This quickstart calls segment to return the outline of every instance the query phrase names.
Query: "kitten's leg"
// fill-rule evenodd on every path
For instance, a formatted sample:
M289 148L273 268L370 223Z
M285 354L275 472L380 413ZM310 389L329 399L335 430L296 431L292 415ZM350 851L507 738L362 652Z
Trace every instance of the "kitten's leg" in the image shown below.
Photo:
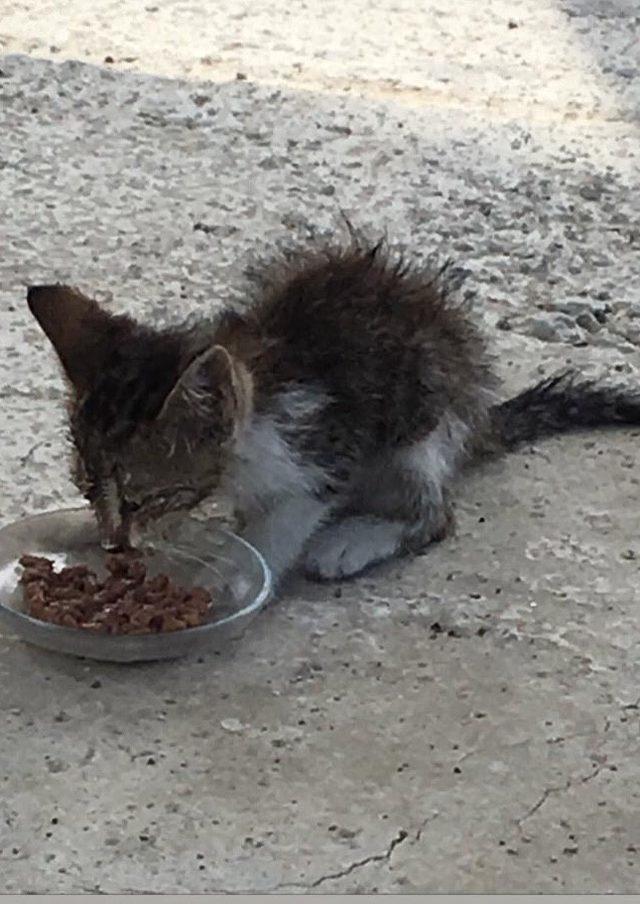
M311 538L306 557L306 571L313 577L326 580L352 576L375 564L400 554L419 551L431 542L443 538L454 524L446 489L457 468L464 442L464 431L453 431L447 422L446 427L438 428L426 439L371 464L365 471L355 487L343 518L323 527Z
M319 527L330 511L330 506L308 494L289 495L278 500L265 512L249 515L241 535L259 550L264 557L271 570L274 581L277 582L297 561L310 537Z

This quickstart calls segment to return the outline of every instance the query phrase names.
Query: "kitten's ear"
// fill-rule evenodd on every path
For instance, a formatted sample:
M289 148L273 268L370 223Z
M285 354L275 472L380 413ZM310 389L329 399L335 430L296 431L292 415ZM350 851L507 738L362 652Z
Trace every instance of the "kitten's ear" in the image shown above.
M223 436L231 436L250 415L252 407L252 379L243 364L231 356L225 348L219 345L214 345L198 355L185 369L169 394L158 418L194 422Z
M96 302L69 287L61 285L33 286L28 289L27 300L29 308L52 343L67 375L76 390L81 394L89 389L103 366L112 347L117 332L121 329L124 318L115 317L103 311Z

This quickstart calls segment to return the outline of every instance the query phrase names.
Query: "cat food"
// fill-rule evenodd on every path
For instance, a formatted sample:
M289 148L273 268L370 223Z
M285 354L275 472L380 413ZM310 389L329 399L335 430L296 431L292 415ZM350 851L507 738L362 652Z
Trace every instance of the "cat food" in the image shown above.
M148 578L146 564L134 553L107 555L105 563L108 575L102 580L86 565L74 565L56 571L51 560L41 556L23 555L19 561L24 568L20 579L28 615L53 624L108 634L140 634L169 632L198 626L207 621L212 601L210 593L200 586L187 589L174 584L165 573Z

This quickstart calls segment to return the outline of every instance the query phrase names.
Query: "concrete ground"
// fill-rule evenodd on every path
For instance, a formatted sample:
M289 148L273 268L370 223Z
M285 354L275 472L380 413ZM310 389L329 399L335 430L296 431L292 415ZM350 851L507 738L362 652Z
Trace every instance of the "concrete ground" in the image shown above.
M385 892L640 892L640 656L637 431L622 431L543 443L476 473L459 489L458 535L423 555L335 589L294 582L226 654L170 664L115 668L43 654L5 635L1 641L0 892L252 891ZM312 3L163 0L71 0L67 3L3 1L0 13L0 199L0 354L2 524L25 514L78 501L67 475L62 383L52 355L25 310L24 286L38 281L68 280L128 311L151 318L175 318L244 296L246 260L282 240L339 231L339 212L411 249L416 258L453 256L463 292L493 337L507 392L568 362L634 383L640 362L639 24L636 0L462 0L453 5L429 0L316 0Z

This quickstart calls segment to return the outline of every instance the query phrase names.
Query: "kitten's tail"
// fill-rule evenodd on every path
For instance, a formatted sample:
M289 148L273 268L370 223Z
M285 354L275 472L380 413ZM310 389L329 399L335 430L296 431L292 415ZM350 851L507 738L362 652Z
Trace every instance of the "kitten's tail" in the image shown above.
M524 443L549 436L587 428L594 428L618 425L640 425L640 389L630 389L619 386L610 386L581 378L575 371L569 370L545 380L504 402L493 407L491 411L491 435L488 451L509 451Z

